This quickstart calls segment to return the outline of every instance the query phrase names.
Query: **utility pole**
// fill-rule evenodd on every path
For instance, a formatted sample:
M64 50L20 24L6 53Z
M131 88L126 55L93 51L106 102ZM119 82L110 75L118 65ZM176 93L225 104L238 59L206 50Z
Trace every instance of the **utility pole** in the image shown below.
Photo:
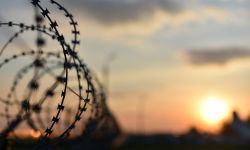
M146 134L145 119L147 117L146 114L146 108L147 96L143 95L140 95L138 98L137 114L137 123L136 127L137 125L136 129L137 127L136 131L137 129L137 134L141 132L142 134Z
M110 79L109 81L110 75L110 67L111 63L115 60L116 56L116 54L114 53L109 53L104 61L102 68L102 74L104 86L104 91L106 94L107 100L109 96L109 85Z

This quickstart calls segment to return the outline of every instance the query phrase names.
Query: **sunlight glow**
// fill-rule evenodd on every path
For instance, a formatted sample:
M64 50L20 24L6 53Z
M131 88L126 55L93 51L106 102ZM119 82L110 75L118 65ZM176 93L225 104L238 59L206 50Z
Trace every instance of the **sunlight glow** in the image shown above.
M33 131L30 131L31 136L34 138L39 138L41 135L42 134L38 131L31 130Z
M209 97L205 98L202 104L201 109L202 116L205 121L211 124L216 124L226 119L229 114L229 107L227 102L226 104L226 101L220 98L214 97Z

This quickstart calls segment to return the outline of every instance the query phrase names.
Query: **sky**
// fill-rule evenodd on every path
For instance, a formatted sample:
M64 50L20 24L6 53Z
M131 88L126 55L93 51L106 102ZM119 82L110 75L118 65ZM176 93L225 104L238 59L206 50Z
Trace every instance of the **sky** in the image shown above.
M206 97L219 97L225 100L231 111L237 110L242 118L247 118L250 113L249 103L250 76L250 32L249 28L250 22L249 9L250 1L246 0L125 0L62 0L61 3L73 13L78 22L81 33L81 45L78 49L79 53L86 63L101 76L103 66L111 54L115 57L110 61L109 92L108 104L124 130L130 132L152 133L157 132L168 132L179 133L187 131L190 127L195 126L204 130L214 130L218 125L208 125L201 116L200 106ZM31 15L32 9L27 2L1 0L0 11L1 18L25 22L29 22L33 19ZM0 40L4 39L4 36L0 34ZM30 18L24 16L31 16Z

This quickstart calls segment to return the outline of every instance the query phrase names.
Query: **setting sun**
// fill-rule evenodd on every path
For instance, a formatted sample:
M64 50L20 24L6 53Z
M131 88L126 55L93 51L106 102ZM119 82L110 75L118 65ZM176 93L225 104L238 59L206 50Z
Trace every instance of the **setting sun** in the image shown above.
M220 122L224 120L228 116L229 112L229 107L225 100L221 99L222 98L212 97L208 97L206 98L205 98L202 104L201 109L201 113L204 120L211 124L215 124Z

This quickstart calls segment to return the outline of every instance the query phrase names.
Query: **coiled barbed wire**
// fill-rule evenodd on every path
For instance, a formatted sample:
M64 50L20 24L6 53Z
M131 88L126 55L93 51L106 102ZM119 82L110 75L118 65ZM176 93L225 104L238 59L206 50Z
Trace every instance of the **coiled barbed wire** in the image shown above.
M51 148L64 139L70 136L71 131L77 127L77 124L80 124L81 132L81 136L100 133L106 125L107 121L103 118L112 118L113 124L115 121L107 107L105 98L105 94L100 83L87 66L78 55L76 49L80 42L78 38L80 32L77 28L78 23L74 19L73 15L59 3L53 0L45 1L55 7L60 11L63 12L65 17L68 19L71 30L72 38L71 42L66 41L65 37L59 30L59 26L56 20L51 17L49 9L43 6L41 0L31 0L31 4L35 7L36 16L35 14L36 25L27 25L24 23L16 23L12 21L6 22L0 21L0 27L15 28L20 28L0 49L0 69L8 68L8 65L15 64L15 62L26 63L28 57L29 62L22 67L18 65L19 69L15 75L12 83L5 97L0 96L0 101L4 106L3 112L0 113L0 116L6 120L6 125L0 133L0 142L4 142L18 127L21 123L26 122L27 126L34 130L42 134L33 149ZM22 34L26 34L28 31L33 32L37 32L36 45L36 50L30 50L24 51L18 50L19 52L8 51L8 47ZM49 37L59 45L61 50L58 52L52 50L46 51L43 50L46 44L45 37ZM60 126L62 117L68 121L59 128L55 126ZM53 138L53 143L49 142L49 138ZM113 128L118 130L118 126ZM45 25L47 20L48 26ZM74 97L74 101L70 98ZM4 56L5 52L7 56Z

